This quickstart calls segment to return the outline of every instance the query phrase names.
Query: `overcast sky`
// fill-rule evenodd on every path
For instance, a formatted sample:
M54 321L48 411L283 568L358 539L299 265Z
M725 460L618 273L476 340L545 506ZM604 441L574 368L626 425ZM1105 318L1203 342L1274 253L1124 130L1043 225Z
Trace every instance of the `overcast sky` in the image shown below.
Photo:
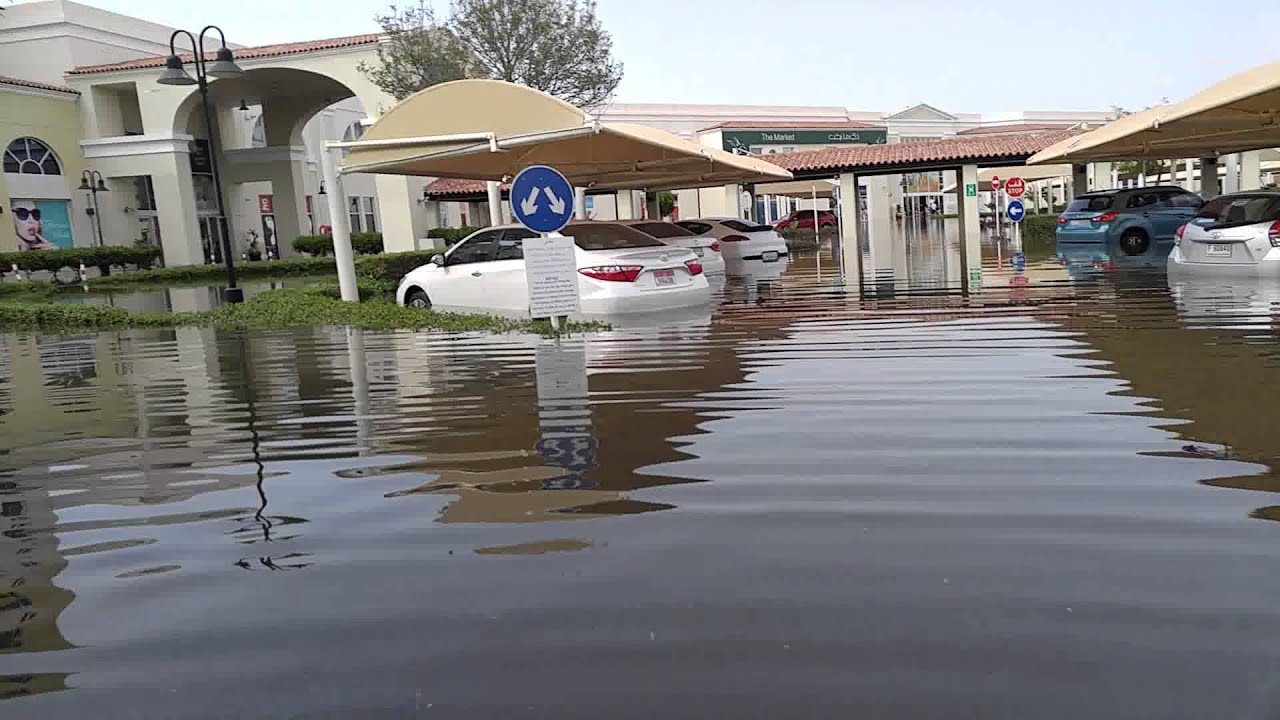
M922 101L953 112L997 112L1021 110L1104 110L1115 104L1135 110L1169 98L1176 101L1230 74L1260 63L1280 60L1280 0L1137 0L1024 3L944 0L598 0L602 24L614 36L616 56L626 67L617 100L627 102L835 105L858 110L895 111ZM383 2L355 0L80 0L89 4L178 27L220 24L233 42L249 45L313 39L377 31L373 17ZM437 8L447 9L447 0L435 0Z

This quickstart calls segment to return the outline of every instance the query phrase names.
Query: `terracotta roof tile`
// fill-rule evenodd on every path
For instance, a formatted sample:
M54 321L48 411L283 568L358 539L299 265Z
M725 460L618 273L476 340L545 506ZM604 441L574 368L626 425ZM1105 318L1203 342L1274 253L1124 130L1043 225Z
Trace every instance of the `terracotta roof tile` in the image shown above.
M447 178L441 178L428 183L423 190L428 197L440 197L482 194L487 193L487 183L483 181ZM509 190L509 184L504 183L500 186L504 190Z
M793 121L789 122L759 121L729 121L703 128L697 132L703 132L718 129L758 129L762 130L789 129L799 130L806 129L883 129L887 127L882 123L873 123L850 120L846 121Z
M38 82L26 80L0 75L0 84L4 84L35 89L78 95L79 91L70 88Z
M1020 123L1014 124L984 126L961 131L955 134L962 136L993 134L1003 134L1022 133L1034 131L1055 130L1066 129L1066 126L1059 124L1037 123Z
M836 170L850 168L909 167L951 161L1009 159L1032 155L1067 137L1085 131L1076 129L1015 134L980 135L953 138L931 142L848 146L801 152L772 154L763 159L793 172Z
M237 60L243 60L290 55L375 44L381 39L382 34L365 34L359 35L317 40L234 49L234 55ZM165 57L155 56L111 64L78 67L70 71L69 75L93 74L164 66ZM193 61L192 55L185 53L182 57L185 64Z

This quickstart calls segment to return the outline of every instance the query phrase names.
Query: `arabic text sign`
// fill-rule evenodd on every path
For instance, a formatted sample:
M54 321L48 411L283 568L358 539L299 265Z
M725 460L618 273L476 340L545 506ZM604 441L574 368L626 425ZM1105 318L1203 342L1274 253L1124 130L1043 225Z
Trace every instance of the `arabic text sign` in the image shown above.
M544 318L570 315L578 312L580 307L577 261L574 240L568 237L537 237L524 239L522 243L531 318Z

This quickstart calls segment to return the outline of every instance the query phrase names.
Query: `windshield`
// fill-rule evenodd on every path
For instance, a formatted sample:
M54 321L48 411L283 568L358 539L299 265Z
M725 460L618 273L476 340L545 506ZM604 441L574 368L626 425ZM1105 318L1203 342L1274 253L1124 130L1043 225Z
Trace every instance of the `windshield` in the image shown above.
M1101 212L1110 208L1114 195L1096 195L1092 196L1083 196L1075 198L1066 208L1065 212Z
M1197 215L1197 219L1207 219L1213 227L1226 227L1280 220L1280 195L1229 195L1219 197L1205 204Z
M566 235L573 237L577 246L585 251L628 249L664 246L661 242L649 235L626 226L603 223L579 223L568 225L562 232Z
M690 237L695 235L689 230L670 223L658 222L649 222L630 225L631 227L656 238Z

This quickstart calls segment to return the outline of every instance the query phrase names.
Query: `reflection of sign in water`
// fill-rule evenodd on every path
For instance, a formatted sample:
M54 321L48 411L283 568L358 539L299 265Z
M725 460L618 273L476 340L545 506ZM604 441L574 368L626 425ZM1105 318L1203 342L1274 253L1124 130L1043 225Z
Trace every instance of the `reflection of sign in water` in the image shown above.
M537 347L536 368L540 437L537 448L547 465L566 469L566 474L546 481L543 485L548 489L581 489L594 487L595 483L585 478L585 472L596 467L598 443L591 430L585 350L580 343L548 343Z
M566 237L540 237L524 239L522 243L531 318L542 318L569 315L578 312L580 306L577 261L574 239Z

